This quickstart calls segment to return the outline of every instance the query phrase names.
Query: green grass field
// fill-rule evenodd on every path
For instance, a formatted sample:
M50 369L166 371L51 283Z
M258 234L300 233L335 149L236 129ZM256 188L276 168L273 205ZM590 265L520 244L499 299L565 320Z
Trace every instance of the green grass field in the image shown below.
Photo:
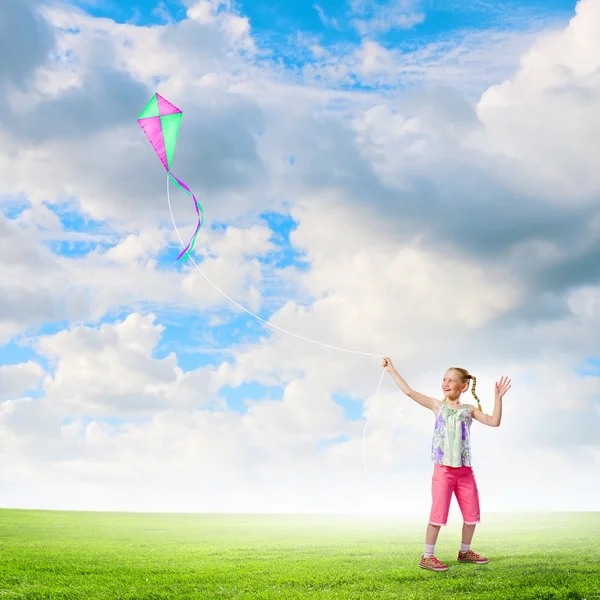
M448 572L436 573L420 569L417 563L423 551L424 522L345 516L180 515L35 511L0 509L0 599L169 599L215 598L442 599L600 599L600 513L564 513L527 517L488 515L478 527L472 548L490 558L489 565L460 564L455 561L460 539L460 516L441 532L435 554L451 566Z

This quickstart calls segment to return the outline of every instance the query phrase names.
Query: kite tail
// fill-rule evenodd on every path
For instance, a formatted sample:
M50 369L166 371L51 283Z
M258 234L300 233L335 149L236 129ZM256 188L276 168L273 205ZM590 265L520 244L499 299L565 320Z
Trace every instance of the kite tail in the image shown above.
M203 209L197 200L195 196L188 186L177 178L168 170L168 175L172 178L176 185L177 185L192 197L194 201L194 206L198 216L198 221L196 229L190 241L177 258L178 261L182 257L186 258L193 248L198 233L203 223L204 219Z

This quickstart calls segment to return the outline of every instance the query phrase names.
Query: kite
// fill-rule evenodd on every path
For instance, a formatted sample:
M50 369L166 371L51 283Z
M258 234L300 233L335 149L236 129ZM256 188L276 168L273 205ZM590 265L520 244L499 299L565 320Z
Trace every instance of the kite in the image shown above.
M171 167L182 114L181 110L156 93L155 93L138 118L138 122L167 171L168 176L193 199L198 218L197 227L190 241L177 258L187 257L193 248L198 233L204 221L204 214L201 206L188 186L171 173Z

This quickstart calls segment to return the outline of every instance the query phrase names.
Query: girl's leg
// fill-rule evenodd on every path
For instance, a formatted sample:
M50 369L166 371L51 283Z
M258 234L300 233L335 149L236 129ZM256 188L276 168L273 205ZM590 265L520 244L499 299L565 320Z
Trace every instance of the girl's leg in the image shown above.
M434 469L431 486L432 498L432 503L427 534L428 538L432 535L435 527L435 538L437 538L440 526L445 526L447 522L450 506L456 483L456 471L450 468L435 464Z
M473 537L476 524L480 522L480 508L478 487L471 467L461 467L457 479L455 493L463 518L464 523L463 528L463 543L470 544Z
M425 543L428 545L435 545L441 528L441 526L433 525L430 523L428 523L426 534L426 539Z
M476 527L476 524L480 522L480 514L479 495L476 482L472 468L468 467L462 467L459 476L455 492L463 517L464 522L462 530L462 542L459 555L459 559L463 562L475 562L479 564L483 564L489 562L487 558L476 554L472 552L470 547Z
M425 550L420 562L420 567L434 571L447 571L449 567L438 560L435 556L435 546L439 532L441 528L441 525L435 525L428 523L426 534L426 539Z
M462 530L462 545L470 546L476 528L476 524L470 524L464 523Z
M454 472L451 469L445 468L440 465L435 465L432 480L432 503L429 522L427 527L426 534L424 557L427 558L434 555L436 542L442 525L446 525L448 517L451 499L453 493L455 482Z
M423 559L428 559L435 556L435 547L436 543L441 527L440 525L433 525L430 523L428 523L426 534L425 546L423 555Z

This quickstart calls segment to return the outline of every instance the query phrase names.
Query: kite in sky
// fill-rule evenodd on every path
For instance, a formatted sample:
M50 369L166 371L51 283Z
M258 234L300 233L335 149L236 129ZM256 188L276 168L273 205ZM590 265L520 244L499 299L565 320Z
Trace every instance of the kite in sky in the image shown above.
M138 122L143 130L166 169L168 174L177 185L193 198L195 207L198 217L198 223L195 231L190 241L177 258L187 257L193 248L199 230L203 224L204 216L202 208L188 186L172 174L170 170L182 115L182 111L158 94L156 92L138 118Z
M171 179L188 194L193 198L196 211L198 215L198 223L192 238L188 244L177 258L187 257L193 248L197 234L203 223L204 217L202 208L188 186L173 175L170 170L182 115L182 111L155 92L152 98L138 118L138 122L146 135L167 171L167 183ZM228 296L206 276L198 265L194 261L194 266L213 287L226 298L241 309L266 325L295 337L318 345L351 353L378 357L386 355L384 353L376 354L353 350L331 345L307 338L282 328L268 321L253 313ZM366 431L370 413L369 409L363 435L363 459L366 473L367 469L365 446L366 438ZM384 367L375 396L377 397L382 380L386 370ZM293 166L295 162L295 158L292 154L289 158L289 164ZM174 221L175 231L177 228Z

